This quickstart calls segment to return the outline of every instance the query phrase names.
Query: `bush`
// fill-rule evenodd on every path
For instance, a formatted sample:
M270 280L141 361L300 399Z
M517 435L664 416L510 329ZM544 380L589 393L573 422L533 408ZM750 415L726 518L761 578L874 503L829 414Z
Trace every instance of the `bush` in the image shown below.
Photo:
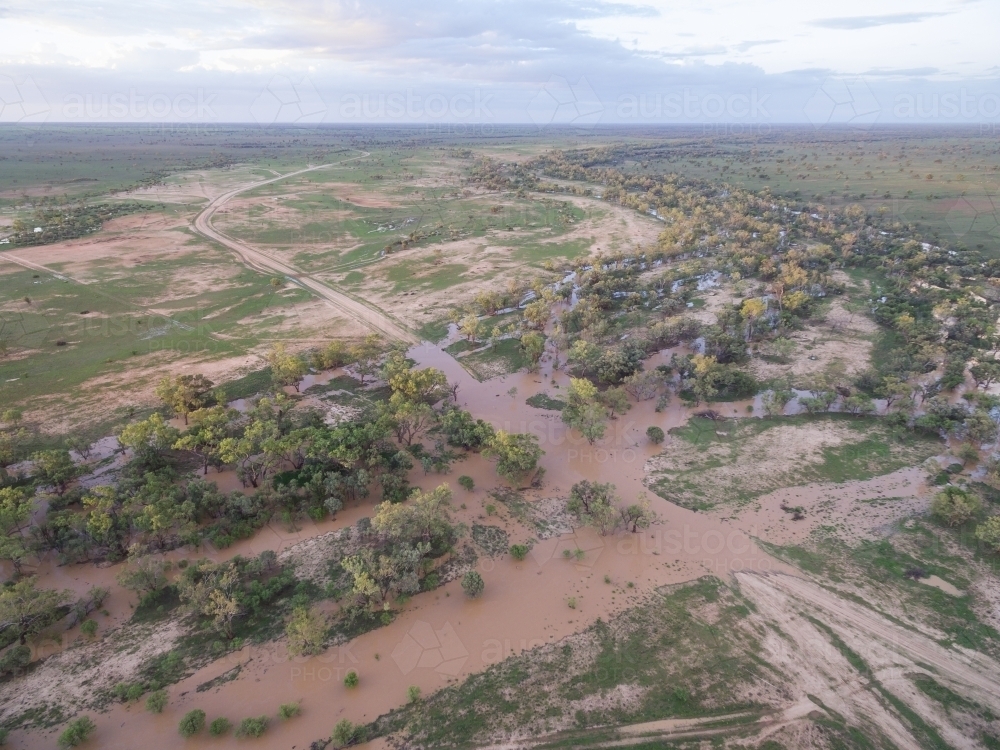
M975 495L956 486L947 486L937 494L931 504L931 511L934 516L949 526L955 526L964 524L980 512L982 505L980 499Z
M983 523L977 526L975 533L976 539L986 545L993 554L1000 554L1000 516L992 516Z
M297 716L301 713L301 709L299 703L289 703L280 705L278 713L279 717L286 720Z
M356 688L359 683L359 677L356 671L351 670L346 673L344 680L345 687L350 688Z
M420 698L421 694L421 690L419 686L410 685L407 691L408 701L411 703L416 703Z
M69 723L57 740L59 748L66 748L75 747L86 741L96 728L94 723L87 715L76 719Z
M168 697L165 690L157 690L149 695L145 703L146 710L155 713L162 713L168 702Z
M336 747L344 747L350 744L354 740L355 730L354 725L346 718L339 721L336 725L331 736L331 740Z
M665 438L665 433L659 426L650 426L646 431L647 438L654 444L659 444L663 442Z
M206 718L206 712L200 709L195 709L188 712L180 721L178 727L179 732L182 737L187 738L192 736L201 730L204 726Z
M212 721L209 728L210 735L217 737L222 735L228 732L233 724L225 717L219 717Z
M524 560L529 551L529 546L522 544L515 544L510 546L510 553L513 558L518 561Z
M95 636L98 628L97 622L92 619L86 619L81 625L81 632L86 636L91 638Z
M480 574L475 571L468 571L462 578L461 585L466 594L471 598L476 598L484 591L485 584Z
M474 482L473 478L467 475L463 475L458 478L458 482L461 487L470 492L474 490Z
M258 717L249 717L242 720L236 732L236 737L247 737L258 738L262 736L267 728L269 720L267 716L262 715Z
M13 674L18 673L30 663L31 659L31 650L29 646L25 645L18 645L8 648L0 657L0 675Z

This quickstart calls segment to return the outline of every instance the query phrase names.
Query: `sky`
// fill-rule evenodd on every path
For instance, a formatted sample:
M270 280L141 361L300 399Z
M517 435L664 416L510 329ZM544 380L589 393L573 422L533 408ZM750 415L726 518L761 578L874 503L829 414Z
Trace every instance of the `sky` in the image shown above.
M846 124L865 128L880 123L935 123L995 125L1000 121L1000 0L839 0L836 4L782 0L659 0L624 2L601 0L368 0L360 3L337 0L99 0L0 0L0 122L179 122L455 124L483 126L513 123L591 127L603 124L703 124L726 128L763 128L779 123Z

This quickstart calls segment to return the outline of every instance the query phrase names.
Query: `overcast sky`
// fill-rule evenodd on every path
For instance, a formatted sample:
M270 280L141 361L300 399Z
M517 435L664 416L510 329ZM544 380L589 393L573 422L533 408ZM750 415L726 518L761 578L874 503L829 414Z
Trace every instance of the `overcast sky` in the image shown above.
M585 128L601 123L726 123L750 126L785 122L869 124L883 122L997 123L1000 119L1000 0L841 0L835 3L782 0L655 0L630 3L599 0L417 1L409 0L298 0L134 1L0 0L0 121L387 122L574 124Z

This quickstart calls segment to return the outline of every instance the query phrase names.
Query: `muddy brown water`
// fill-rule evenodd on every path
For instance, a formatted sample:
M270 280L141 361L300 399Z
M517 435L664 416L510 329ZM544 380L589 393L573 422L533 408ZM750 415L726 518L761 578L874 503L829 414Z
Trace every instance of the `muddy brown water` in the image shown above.
M709 573L724 577L737 571L796 572L763 552L751 539L754 531L665 502L643 487L644 463L658 451L645 437L646 427L656 424L666 431L687 421L690 411L675 403L661 413L654 412L655 399L640 403L610 423L605 439L593 445L565 427L557 412L530 408L524 399L543 390L555 397L565 393L570 379L547 358L538 373L519 373L479 383L441 349L424 343L409 352L420 367L434 366L459 385L458 404L498 428L535 433L545 453L540 463L546 471L542 488L525 492L529 501L568 496L570 486L581 479L614 483L624 501L633 502L645 491L660 521L644 533L601 536L589 528L539 542L523 562L482 557L477 566L486 583L484 595L474 601L465 597L457 581L411 599L392 623L315 657L288 659L282 643L247 649L214 661L169 690L170 702L162 716L146 713L140 705L116 705L106 714L91 713L98 726L93 745L106 748L212 748L236 746L236 738L211 738L206 731L187 741L175 729L182 715L195 707L207 711L209 721L223 715L235 723L248 716L267 715L273 718L262 746L304 748L315 739L328 736L339 719L365 723L406 701L408 685L419 686L424 695L526 649L567 636L632 605L657 586L688 581ZM449 475L427 475L417 466L411 479L425 489L446 481L453 487L456 520L506 526L514 543L527 538L531 532L513 521L503 507L492 519L484 515L489 490L501 485L490 462L477 455L454 464ZM349 525L370 512L372 499L342 511L334 520L290 530L273 523L258 535L225 550L177 551L170 556L223 558L285 548L301 540ZM116 624L128 618L130 597L113 582L117 568L42 566L40 584L81 590L96 582L112 587L108 619ZM54 733L14 733L15 747L51 747ZM240 678L199 694L196 687L242 664ZM302 716L283 722L275 717L279 704L300 701ZM473 476L477 489L470 494L456 486L460 474ZM349 668L359 672L360 686L346 689L342 679ZM563 550L584 550L582 560L563 558Z

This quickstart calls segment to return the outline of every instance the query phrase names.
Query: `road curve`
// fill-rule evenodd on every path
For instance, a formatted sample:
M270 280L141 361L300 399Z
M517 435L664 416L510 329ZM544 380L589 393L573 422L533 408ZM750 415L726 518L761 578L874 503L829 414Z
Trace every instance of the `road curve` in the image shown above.
M291 177L344 163L368 156L367 151L358 156L338 162L305 168L266 180L249 184L227 192L214 199L195 217L194 228L197 233L224 246L231 251L246 265L262 272L282 274L315 294L336 310L375 332L388 338L413 344L420 343L416 336L386 315L332 288L286 263L256 249L215 229L211 224L211 220L216 211L241 193Z

